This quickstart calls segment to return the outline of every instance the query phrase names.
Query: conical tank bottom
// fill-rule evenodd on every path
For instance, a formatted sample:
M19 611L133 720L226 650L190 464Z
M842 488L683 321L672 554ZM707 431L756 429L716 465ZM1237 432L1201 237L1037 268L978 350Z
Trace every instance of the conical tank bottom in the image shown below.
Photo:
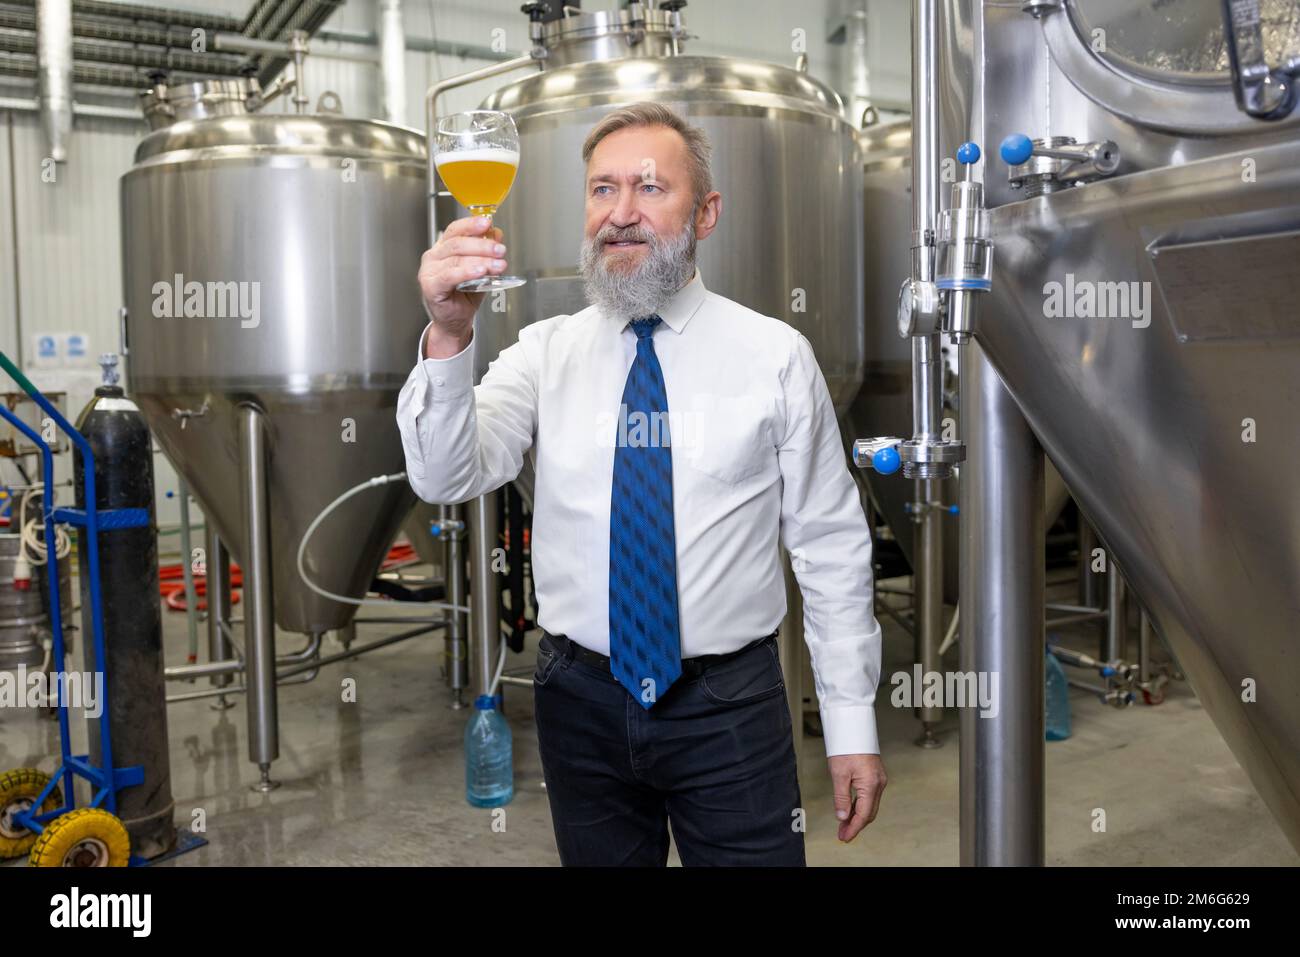
M237 556L243 556L246 536L236 406L251 401L267 414L269 530L275 622L287 630L310 632L341 627L355 609L313 593L301 582L294 559L304 531L319 512L341 493L375 475L400 472L404 459L395 420L396 397L416 358L417 337L427 321L413 273L428 242L426 149L422 133L389 124L332 116L261 113L184 121L156 131L139 143L135 165L121 179L125 337L130 392L148 414L151 426ZM310 576L327 591L358 597L364 592L412 496L400 483L361 492L332 515L313 538L306 562Z
M275 622L283 630L310 633L341 628L352 619L358 607L320 596L305 585L297 569L297 551L310 522L340 494L374 476L401 472L405 463L395 420L395 391L354 389L316 392L308 395L139 394L135 395L163 449L186 480L237 561L244 561L246 538L243 473L236 429L239 402L251 399L268 414L268 500ZM309 577L324 590L358 599L366 592L414 497L404 480L361 492L334 510L314 532L303 561ZM204 414L181 418L172 415L174 409L200 411L207 404Z
M1159 169L996 208L991 215L996 253L994 288L981 312L976 334L1051 458L1176 657L1203 705L1293 845L1300 849L1300 556L1299 431L1295 424L1300 347L1300 205L1300 143L1252 147L1257 180L1242 186L1242 153Z

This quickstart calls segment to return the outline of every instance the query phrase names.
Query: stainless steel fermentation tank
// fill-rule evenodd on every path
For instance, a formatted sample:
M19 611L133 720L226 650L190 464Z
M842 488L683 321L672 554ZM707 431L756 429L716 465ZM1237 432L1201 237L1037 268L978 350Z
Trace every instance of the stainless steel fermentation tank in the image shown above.
M1148 0L1078 0L999 5L916 0L914 14L937 9L938 156L950 156L965 139L987 145L981 169L995 254L993 286L975 321L972 362L988 362L980 383L997 430L1015 429L1011 403L1000 408L994 392L1004 385L1172 650L1211 717L1292 843L1300 848L1300 538L1300 432L1294 421L1300 377L1300 271L1300 110L1260 119L1269 91L1244 81L1235 95L1220 4ZM1031 761L1018 721L1041 721L1041 710L1005 700L1002 715L985 724L963 773L963 860L974 863L1027 863L1042 859L1042 792L1020 784ZM977 653L962 666L1025 665L1039 637L1009 633L1005 621L1024 621L1032 598L984 591L985 608L961 636ZM1010 133L1026 133L1040 148L1049 137L1116 145L1122 160L1113 177L1070 186L1072 164L1045 158L1013 175L996 146ZM1283 0L1262 4L1262 43L1241 45L1245 54L1263 53L1274 66L1300 53L1300 3ZM988 506L1024 529L1024 505L1004 496L1033 483L1011 475L1012 459L981 442L990 457L964 466L984 470ZM1091 317L1049 301L1049 296L1090 283L1105 295ZM1050 174L1036 198L1011 186L1044 169ZM1236 17L1249 17L1254 3L1231 4ZM998 559L992 542L970 560ZM1105 51L1091 42L1104 29Z
M707 132L714 146L713 176L724 202L717 230L697 247L701 277L710 290L795 326L810 339L838 410L844 412L860 386L864 358L862 256L863 243L861 162L854 128L843 117L839 94L806 73L771 63L684 54L684 36L674 37L671 13L650 9L638 36L625 11L573 15L545 24L543 42L548 52L542 70L497 90L482 105L511 113L519 129L522 161L511 194L496 217L511 249L511 270L528 278L528 284L503 295L504 313L485 305L476 329L478 372L518 337L520 327L539 318L578 311L587 305L576 269L584 222L584 169L580 148L591 128L611 110L642 100L666 103Z
M424 321L414 274L425 239L424 139L416 132L385 124L330 116L249 114L180 122L146 136L137 149L134 165L121 182L129 386L160 442L239 561L248 561L248 465L240 454L240 408L254 409L265 419L265 486L275 622L287 631L317 633L345 626L356 608L310 592L297 575L296 553L306 527L331 500L369 477L402 470L403 456L394 423L396 394L414 363L413 344ZM394 483L348 500L314 534L304 562L314 581L328 591L362 596L413 497L404 483ZM192 283L203 284L195 315L185 314Z

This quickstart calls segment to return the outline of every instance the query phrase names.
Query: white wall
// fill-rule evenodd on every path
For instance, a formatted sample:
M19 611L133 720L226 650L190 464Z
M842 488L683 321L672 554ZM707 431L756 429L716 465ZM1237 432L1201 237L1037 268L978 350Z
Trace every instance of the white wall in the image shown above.
M41 179L46 148L36 114L0 110L0 349L18 359L40 388L69 391L69 407L75 416L99 382L96 355L118 349L118 311L121 301L118 179L130 166L135 145L146 130L142 123L76 118L68 163L58 168L55 183ZM847 6L865 0L698 0L684 11L688 29L700 39L689 41L687 52L750 58L793 65L793 31L803 30L812 75L838 86L841 48L826 44L828 29ZM404 19L408 37L434 37L490 47L499 29L510 52L522 52L527 47L527 21L519 11L520 0L404 0ZM893 102L908 99L909 0L867 0L872 92ZM378 116L381 108L378 69L364 65L317 59L309 65L308 92L313 101L327 88L339 93L348 116ZM439 79L485 65L487 61L407 51L407 125L423 129L423 91ZM86 336L88 359L78 367L38 368L33 344L38 335L77 332ZM377 30L375 0L346 0L325 29L371 32ZM157 460L160 523L167 524L178 520L175 474L160 453ZM445 101L449 110L472 109L497 85L514 80L509 75L453 91ZM241 16L250 0L207 0L202 10ZM0 83L4 95L22 94L20 89ZM611 3L587 2L588 10L608 7ZM366 49L333 43L335 49ZM289 109L286 97L277 108Z
M866 0L868 16L868 61L871 72L871 94L885 102L901 106L906 113L910 102L911 66L910 0Z
M0 111L0 278L0 348L21 364L28 375L43 392L67 391L66 413L74 420L101 379L96 359L100 352L118 351L118 310L121 304L121 269L117 177L129 167L140 130L131 125L110 120L78 118L69 144L70 162L55 167L46 163L46 145L37 115L24 112ZM84 339L86 359L50 368L37 361L37 337L78 332ZM68 456L60 456L56 478L70 478ZM7 376L0 375L0 392L19 391ZM19 476L6 462L0 477L12 483ZM164 475L160 480L174 487L174 479Z

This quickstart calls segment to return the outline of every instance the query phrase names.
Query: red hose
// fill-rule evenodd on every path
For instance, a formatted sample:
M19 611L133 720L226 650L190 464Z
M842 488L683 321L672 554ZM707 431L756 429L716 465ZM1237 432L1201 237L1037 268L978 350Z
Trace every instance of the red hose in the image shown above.
M381 570L387 570L395 565L409 561L417 556L415 550L409 543L402 543L391 547L384 561L381 566Z
M183 567L177 563L160 567L160 592L168 609L176 611L186 611L186 606ZM411 544L403 543L392 546L389 551L380 569L385 570L395 565L408 561L417 556ZM207 610L206 600L202 600L206 595L206 575L196 573L193 577L198 610ZM233 590L242 585L242 570L232 561L231 566L232 606L240 601L240 592Z
M182 565L178 564L160 566L160 592L166 606L171 610L186 611L185 590ZM231 598L232 605L239 603L241 595L235 589L242 585L242 572L238 565L232 563L230 576L232 589ZM202 599L206 594L206 575L196 574L193 576L196 598ZM197 603L198 610L206 610L207 602L200 599Z

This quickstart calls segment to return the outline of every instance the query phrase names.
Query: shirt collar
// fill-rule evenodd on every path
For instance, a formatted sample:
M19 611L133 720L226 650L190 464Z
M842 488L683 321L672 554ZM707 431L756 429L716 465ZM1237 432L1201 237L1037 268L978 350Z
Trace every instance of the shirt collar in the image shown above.
M703 283L698 265L691 279L668 300L656 313L669 328L680 335L687 323L698 310L704 301L707 291ZM628 320L620 326L620 331L627 328Z

